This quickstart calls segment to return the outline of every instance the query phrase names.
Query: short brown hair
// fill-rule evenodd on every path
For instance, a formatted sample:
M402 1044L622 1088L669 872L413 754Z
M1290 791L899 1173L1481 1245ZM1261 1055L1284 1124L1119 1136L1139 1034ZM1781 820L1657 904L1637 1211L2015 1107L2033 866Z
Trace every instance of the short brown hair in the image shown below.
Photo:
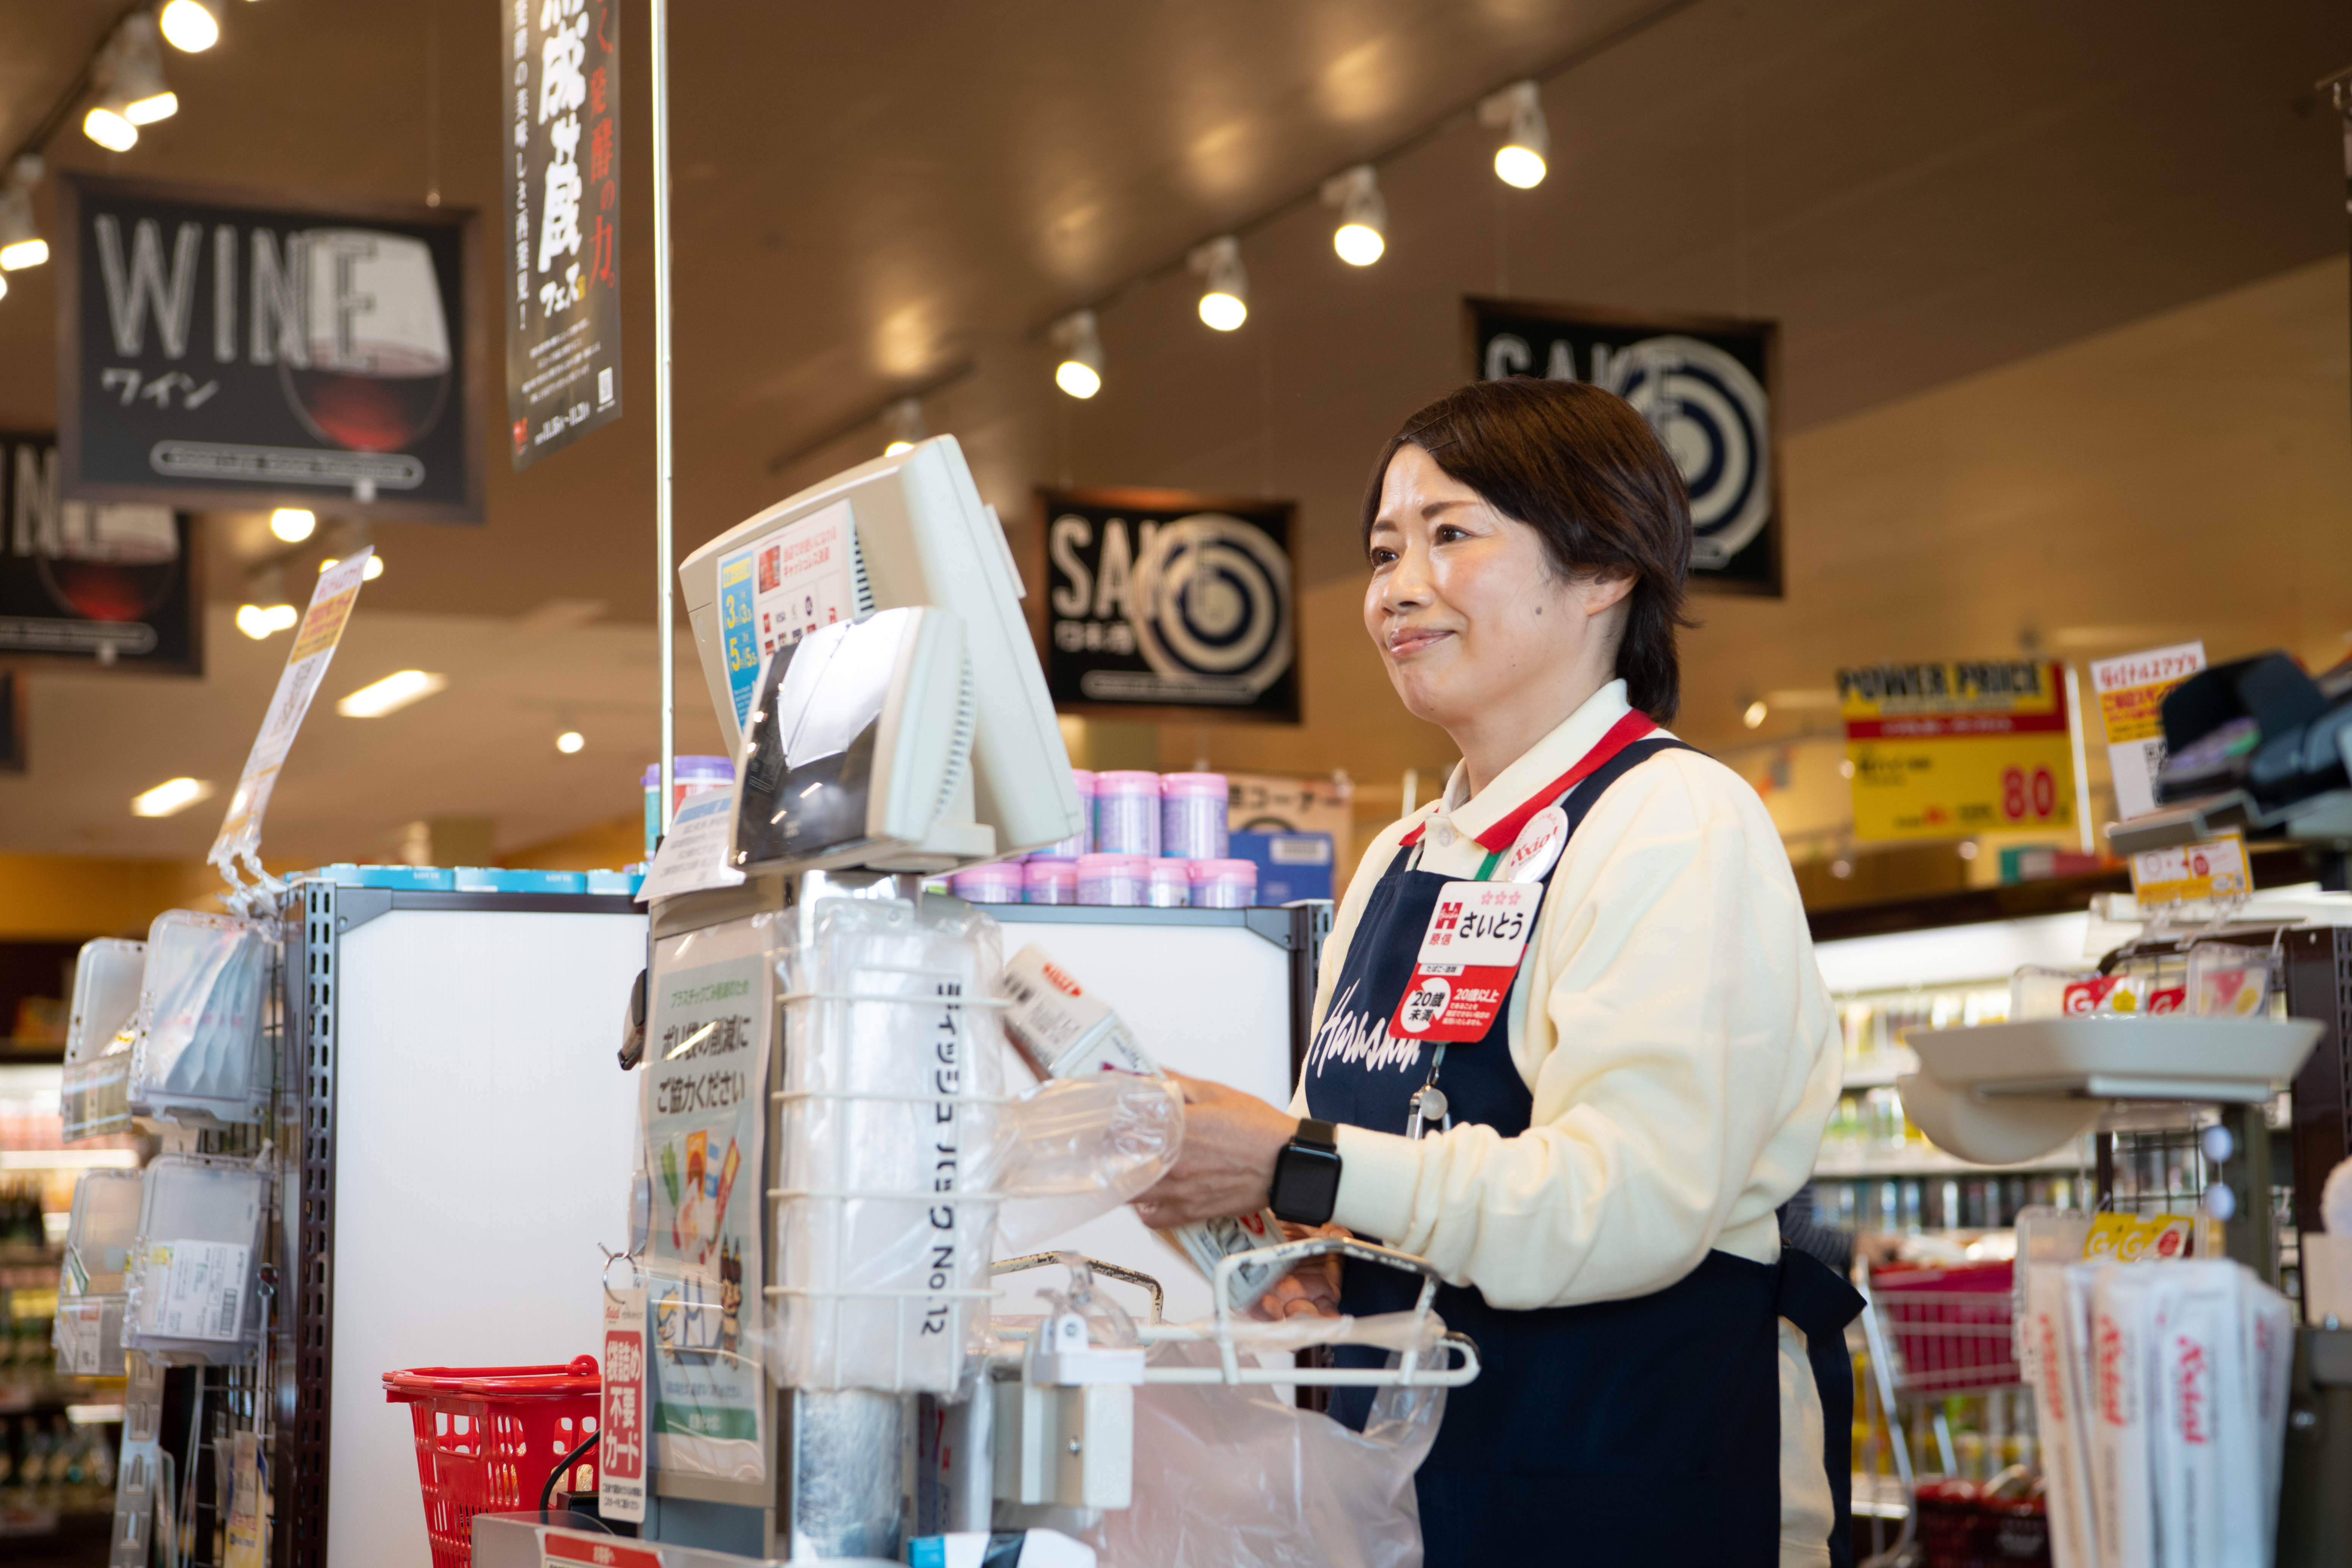
M1389 440L1375 465L1362 507L1361 530L1368 546L1388 466L1405 445L1421 446L1445 473L1471 488L1499 510L1538 531L1552 567L1563 576L1619 568L1635 578L1616 664L1633 706L1662 724L1672 721L1680 702L1676 628L1695 625L1684 616L1693 536L1686 489L1674 460L1639 414L1617 395L1583 383L1516 377L1465 384L1413 413Z

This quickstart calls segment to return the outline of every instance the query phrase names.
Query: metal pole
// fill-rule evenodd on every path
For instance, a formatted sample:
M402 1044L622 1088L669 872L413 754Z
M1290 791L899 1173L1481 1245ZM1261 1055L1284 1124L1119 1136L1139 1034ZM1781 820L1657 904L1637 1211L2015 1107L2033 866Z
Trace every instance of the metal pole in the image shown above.
M673 476L671 266L667 29L667 0L649 0L653 182L656 369L657 634L659 638L660 719L659 827L666 835L672 821L675 733Z

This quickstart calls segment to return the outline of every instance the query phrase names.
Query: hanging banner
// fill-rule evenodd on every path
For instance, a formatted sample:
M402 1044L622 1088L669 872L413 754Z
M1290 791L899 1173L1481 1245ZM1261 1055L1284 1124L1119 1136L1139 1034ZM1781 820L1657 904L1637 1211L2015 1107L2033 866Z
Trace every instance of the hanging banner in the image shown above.
M313 506L343 515L408 521L479 522L479 336L470 211L352 203L320 209L280 197L62 174L58 178L60 341L58 411L62 495L79 500L150 503L190 510Z
M762 916L661 941L655 949L648 984L651 1009L646 1047L646 1164L652 1188L651 1225L644 1261L652 1311L652 1468L755 1482L765 1478L766 1382L762 1363L762 1157L767 1120L767 1062L774 1008L765 942L771 918Z
M261 874L258 852L262 826L278 773L327 670L352 610L373 549L367 546L320 574L218 834L207 858L234 884L238 881L231 864L241 858L257 875Z
M502 100L508 122L501 153L503 209L501 285L505 303L507 406L513 467L522 469L621 416L619 5L616 0L512 0L506 11L499 67L510 90Z
M1053 700L1060 710L1109 717L1298 721L1301 709L1297 668L1294 504L1286 501L1236 501L1156 489L1110 489L1065 492L1041 489L1043 557L1026 576L1046 587L1026 598Z
M1955 837L1992 831L2073 829L2076 822L2074 747L2063 665L2032 660L1987 660L1883 665L1837 672L1857 839L1866 840Z
M1691 580L1696 586L1777 597L1781 595L1781 530L1771 396L1777 379L1777 322L1733 318L1622 312L1605 309L1474 298L1465 299L1475 378L1492 381L1516 375L1590 383L1621 395L1643 415L1675 459L1689 493L1694 532Z
M2105 734L2117 816L2126 819L2157 810L2154 785L2166 756L2161 711L2164 698L2189 676L2206 668L2202 640L2110 659L2092 661L2089 667Z
M97 504L63 499L59 492L60 459L56 439L47 436L0 436L0 658L89 668L117 666L147 673L202 674L202 616L193 519L164 507L142 504Z

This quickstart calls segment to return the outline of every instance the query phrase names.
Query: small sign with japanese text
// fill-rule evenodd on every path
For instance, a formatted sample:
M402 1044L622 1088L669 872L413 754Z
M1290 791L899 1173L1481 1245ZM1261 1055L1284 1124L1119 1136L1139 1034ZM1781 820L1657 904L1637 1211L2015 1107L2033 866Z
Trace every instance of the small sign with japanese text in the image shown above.
M519 471L619 417L622 412L619 250L619 0L510 0L505 10L499 68L509 89L500 98L508 125L500 153L503 202L499 249L506 319L508 419L513 465Z
M2252 890L2243 837L2232 831L2211 840L2134 854L2128 862L2136 900L2145 907L2198 900L2242 897Z
M2107 742L2117 816L2127 819L2155 811L2154 783L2166 756L2161 710L2165 697L2184 680L2206 667L2202 640L2090 663L2089 668Z
M618 1290L605 1289L604 1300L604 1340L598 1449L599 1511L604 1518L642 1521L646 1514L646 1293L641 1285Z

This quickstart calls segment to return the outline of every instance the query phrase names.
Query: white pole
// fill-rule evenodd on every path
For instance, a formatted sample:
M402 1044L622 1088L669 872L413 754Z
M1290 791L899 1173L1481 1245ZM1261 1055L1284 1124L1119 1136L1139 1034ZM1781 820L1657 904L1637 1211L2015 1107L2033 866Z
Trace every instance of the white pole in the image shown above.
M651 48L650 53L656 316L656 554L660 688L659 826L666 835L672 821L675 732L673 479L670 215L667 33L667 0L650 0Z

